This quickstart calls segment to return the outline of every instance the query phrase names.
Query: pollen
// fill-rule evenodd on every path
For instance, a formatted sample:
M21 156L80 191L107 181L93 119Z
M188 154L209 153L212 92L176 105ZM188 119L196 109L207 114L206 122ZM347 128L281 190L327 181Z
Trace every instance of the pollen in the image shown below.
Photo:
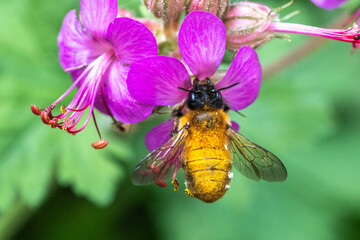
M172 184L174 187L174 192L177 192L179 188L179 183L177 179L175 178L172 179Z
M185 190L185 194L190 197L194 197L193 196L191 192L187 187Z
M60 107L60 111L63 113L66 113L67 112L66 107L67 106L63 105Z

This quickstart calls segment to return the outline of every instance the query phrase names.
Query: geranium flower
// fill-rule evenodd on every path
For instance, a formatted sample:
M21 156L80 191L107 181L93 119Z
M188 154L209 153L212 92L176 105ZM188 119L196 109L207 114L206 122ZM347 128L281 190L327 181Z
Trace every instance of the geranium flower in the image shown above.
M34 113L41 116L43 122L55 128L57 127L73 134L80 132L85 128L94 112L94 107L106 114L113 116L123 123L135 123L143 120L153 111L153 106L138 101L132 98L127 89L126 78L131 65L137 60L146 57L157 55L157 47L155 38L146 26L129 18L117 18L118 8L116 0L106 0L102 1L92 0L80 0L80 13L81 23L77 18L75 10L71 10L65 17L58 37L59 55L60 63L65 71L71 73L74 82L64 94L49 106L40 110L35 104L31 108ZM55 107L62 100L76 87L78 87L78 91L68 106L62 106L60 115L55 115L51 112ZM93 144L94 148L101 148L107 145L107 140L102 140ZM78 127L79 122L87 108L89 110L83 125Z
M178 42L181 55L186 66L179 60L175 58L164 56L159 56L144 58L134 63L129 72L127 80L128 88L134 99L153 105L173 105L183 103L188 93L178 88L188 89L192 89L192 81L190 76L186 67L188 67L195 77L201 81L212 77L217 70L222 60L225 51L226 39L226 31L224 25L221 20L211 13L199 11L196 11L189 14L184 20L180 28L178 38ZM261 67L256 53L251 47L243 47L237 53L226 74L223 79L216 83L215 88L218 89L234 85L233 87L221 91L224 100L232 110L240 110L245 108L255 101L258 95L261 82ZM172 120L170 120L155 128L150 135L156 137L148 137L147 146L152 149L162 144L168 138L173 126Z

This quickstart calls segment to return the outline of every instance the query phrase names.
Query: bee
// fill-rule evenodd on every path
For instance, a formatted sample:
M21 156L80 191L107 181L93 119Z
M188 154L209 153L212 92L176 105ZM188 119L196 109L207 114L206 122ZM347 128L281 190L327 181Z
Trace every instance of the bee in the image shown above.
M216 90L210 79L201 80L194 79L192 90L182 89L189 92L184 105L173 112L175 118L174 129L171 133L171 139L145 157L136 167L132 176L132 180L135 185L146 185L153 182L162 187L166 186L165 178L173 177L174 190L177 191L179 185L176 176L179 167L184 170L185 183L186 187L185 192L189 195L205 202L210 203L222 198L229 187L230 182L233 176L232 165L245 176L256 181L263 179L270 182L283 181L287 178L287 172L285 166L274 154L252 142L233 129L228 113L230 109L224 102L220 91L231 87L235 85Z

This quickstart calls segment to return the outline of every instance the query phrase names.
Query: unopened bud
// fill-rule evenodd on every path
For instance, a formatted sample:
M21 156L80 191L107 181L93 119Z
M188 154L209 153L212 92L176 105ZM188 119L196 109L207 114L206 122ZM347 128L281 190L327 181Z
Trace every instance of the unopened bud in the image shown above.
M259 46L272 39L275 34L271 31L266 30L270 24L272 19L277 18L277 14L268 7L257 3L247 2L238 2L230 5L229 9L223 20L226 28L227 36L226 35L227 42L226 46L228 49L236 51L241 47L246 45L254 48L255 47Z
M187 14L193 11L206 11L211 13L215 15L220 18L223 18L228 9L229 4L229 0L193 0L188 3L186 10Z
M108 141L106 140L102 140L104 139L97 141L93 143L92 142L92 147L96 149L100 149L104 148L108 145Z
M40 115L41 113L41 112L38 107L37 105L31 105L31 111L36 115Z
M143 0L144 5L148 8L153 15L158 18L162 18L165 23L179 22L180 16L182 12L185 8L185 0Z

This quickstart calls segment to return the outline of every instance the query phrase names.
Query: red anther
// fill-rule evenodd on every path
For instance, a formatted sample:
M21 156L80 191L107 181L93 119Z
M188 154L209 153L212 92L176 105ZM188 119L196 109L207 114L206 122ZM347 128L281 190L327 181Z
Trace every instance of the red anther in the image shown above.
M52 128L56 128L58 125L56 121L54 120L49 120L49 124L50 124Z
M74 126L69 126L71 127L68 126L66 130L67 130L68 133L75 135L76 133L76 127Z
M40 115L41 113L41 112L38 107L37 105L31 105L31 111L36 115Z
M166 187L167 185L167 184L161 177L157 177L156 179L155 177L155 183L160 187Z
M49 124L49 120L48 116L45 112L41 112L40 116L41 114L41 118L43 122L43 123L48 125Z
M96 149L101 149L107 146L108 145L108 141L103 139L101 140L100 140L96 142L92 143L92 147Z

